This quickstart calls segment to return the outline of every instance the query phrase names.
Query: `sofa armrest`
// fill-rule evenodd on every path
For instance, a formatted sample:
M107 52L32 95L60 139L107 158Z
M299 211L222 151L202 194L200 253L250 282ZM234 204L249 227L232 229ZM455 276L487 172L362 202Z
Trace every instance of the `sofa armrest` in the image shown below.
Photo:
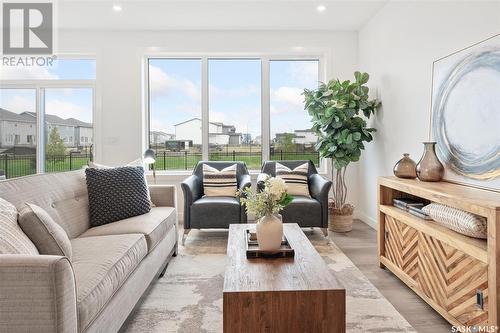
M325 178L318 174L312 174L309 178L309 188L311 196L319 202L321 206L322 217L321 224L322 227L325 228L328 226L328 196L332 183L331 181Z
M157 206L168 207L176 207L176 191L174 185L149 185L149 189L151 197L153 204Z
M312 174L309 178L309 187L311 196L315 199L321 202L325 199L327 203L328 197L328 193L331 187L332 183L331 181L326 179L320 175L318 174Z
M0 332L48 332L69 333L78 331L77 312L77 301L75 280L72 267L68 258L59 256L38 255L34 256L26 255L0 255Z
M259 173L257 177L257 181L256 186L257 192L259 192L263 190L264 188L264 183L267 178L271 176L270 175L266 173Z
M190 208L193 202L197 200L201 197L202 193L201 194L200 187L201 187L199 178L195 175L191 175L183 181L181 183L181 187L183 191L184 197L184 213L183 211L184 227L186 229L191 229L190 212Z
M246 188L251 187L251 176L248 174L244 174L243 176L242 174L239 180L239 186L238 190L240 193ZM240 196L242 195L241 193Z
M200 185L198 177L196 175L192 175L187 178L181 182L181 187L184 193L184 198L188 200L187 201L191 203L195 201L201 197L201 194L199 189Z

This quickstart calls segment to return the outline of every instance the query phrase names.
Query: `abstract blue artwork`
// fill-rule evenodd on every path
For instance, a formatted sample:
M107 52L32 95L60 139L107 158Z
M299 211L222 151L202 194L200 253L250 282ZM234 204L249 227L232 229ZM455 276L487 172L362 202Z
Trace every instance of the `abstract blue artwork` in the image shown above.
M446 168L444 179L453 182L500 191L500 34L435 61L433 65L433 76L431 122L431 138L437 142L437 155Z

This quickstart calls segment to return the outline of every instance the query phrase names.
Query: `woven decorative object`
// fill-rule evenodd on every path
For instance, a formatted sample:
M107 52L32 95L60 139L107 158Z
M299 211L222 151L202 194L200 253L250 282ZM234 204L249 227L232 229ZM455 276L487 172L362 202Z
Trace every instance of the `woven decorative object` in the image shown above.
M118 167L109 169L101 169L89 168L85 169L87 187L89 199L89 208L90 222L91 226L97 226L140 215L148 213L151 209L150 202L148 196L148 190L144 176L144 171L142 167Z
M485 218L471 213L444 205L435 203L431 203L421 209L432 218L435 222L461 234L476 238L487 239L487 222Z
M331 231L340 233L352 231L353 218L352 214L348 214L344 215L340 214L335 214L334 202L330 199L328 204L329 210L329 218L328 229Z

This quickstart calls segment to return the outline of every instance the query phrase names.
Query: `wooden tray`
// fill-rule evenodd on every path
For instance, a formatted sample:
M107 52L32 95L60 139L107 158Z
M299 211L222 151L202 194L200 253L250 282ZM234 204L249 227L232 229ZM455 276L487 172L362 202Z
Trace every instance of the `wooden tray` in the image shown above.
M251 239L251 231L248 229L245 230L246 248L246 255L247 259L264 258L293 258L295 253L294 250L289 243L285 235L284 234L281 247L279 250L271 252L265 251L259 249L257 240Z

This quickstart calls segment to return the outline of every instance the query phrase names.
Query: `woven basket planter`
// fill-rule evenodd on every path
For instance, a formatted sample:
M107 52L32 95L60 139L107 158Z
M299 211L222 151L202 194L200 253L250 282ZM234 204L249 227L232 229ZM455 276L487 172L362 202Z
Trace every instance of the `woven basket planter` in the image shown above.
M352 230L353 216L353 211L354 207L349 205L347 208L342 210L333 208L333 203L331 200L329 203L329 224L328 229L332 231L341 233L348 232Z

